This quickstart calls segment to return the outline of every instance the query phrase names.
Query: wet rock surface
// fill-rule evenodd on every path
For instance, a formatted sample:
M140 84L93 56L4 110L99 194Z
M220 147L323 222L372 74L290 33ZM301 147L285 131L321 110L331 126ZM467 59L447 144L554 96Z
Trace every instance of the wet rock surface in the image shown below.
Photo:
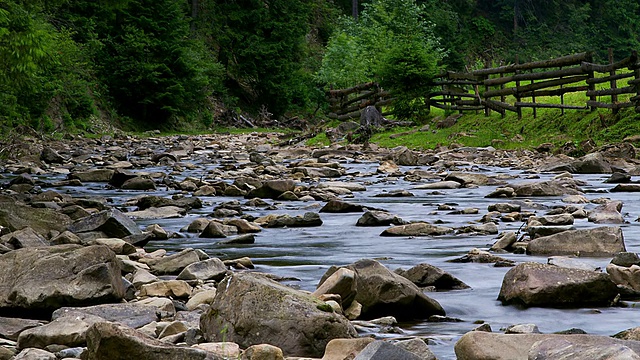
M49 358L76 357L102 359L222 358L221 340L241 358L309 356L321 358L331 339L350 341L357 335L374 337L378 340L331 350L332 358L378 359L387 358L455 358L453 343L459 358L499 358L616 357L637 358L638 346L632 341L610 343L601 339L629 328L627 320L637 317L637 302L640 297L640 242L637 167L633 145L605 146L579 159L524 150L507 152L490 148L455 147L424 151L353 146L312 149L299 144L281 148L277 133L136 138L122 135L89 139L73 136L49 143L27 138L32 153L0 162L0 346L0 358ZM558 338L549 333L578 327L596 335L583 341L574 335ZM478 327L519 333L479 335ZM490 352L492 348L511 349L498 356ZM529 284L525 290L513 284Z

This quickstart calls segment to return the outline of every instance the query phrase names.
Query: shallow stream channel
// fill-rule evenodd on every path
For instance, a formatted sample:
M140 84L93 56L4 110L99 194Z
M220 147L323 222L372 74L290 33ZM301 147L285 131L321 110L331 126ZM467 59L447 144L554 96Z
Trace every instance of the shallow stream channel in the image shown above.
M574 309L524 308L502 305L497 299L504 275L511 268L479 263L454 263L449 261L463 256L476 247L487 251L498 235L453 234L429 237L385 237L379 235L387 227L357 227L356 223L363 213L321 213L322 226L306 228L266 228L256 234L255 244L245 245L219 245L217 239L206 239L180 230L197 218L209 216L217 205L236 200L244 204L247 200L239 197L201 196L204 208L192 210L182 218L136 221L143 228L150 224L158 224L168 231L175 232L178 236L167 240L151 242L145 246L145 250L165 249L171 253L187 248L203 249L210 256L225 259L250 257L256 267L255 271L270 273L286 279L285 284L304 290L314 291L324 272L332 265L347 265L364 258L375 259L393 271L398 268L408 269L420 263L427 263L443 269L469 285L469 289L426 293L442 305L448 317L462 319L457 322L436 322L420 321L398 324L399 331L374 335L379 338L399 338L418 336L425 338L438 359L455 359L454 344L461 336L484 322L497 332L510 325L533 323L545 334L578 327L590 334L609 335L640 325L640 311L634 302L627 302L628 307L583 308ZM388 211L406 221L425 221L455 228L479 221L488 211L488 206L500 202L516 202L523 205L521 210L543 215L555 206L564 205L561 197L545 197L506 199L484 198L497 187L495 185L441 190L422 190L414 188L429 181L407 182L403 176L394 177L376 172L379 162L340 160L348 175L333 180L358 183L366 186L366 191L356 191L341 200ZM640 193L611 193L607 191L615 185L603 183L610 175L580 174L573 177L588 183L582 187L588 200L604 197L622 201L626 223L622 225L627 252L640 252L640 223L635 221L640 215ZM170 197L180 192L161 186L154 192L115 190L100 183L89 183L82 187L66 187L53 189L74 196L102 196L110 199L113 205L125 211L135 211L135 207L128 206L127 201L143 194ZM243 213L257 217L275 213L297 215L310 211L318 212L325 203L320 201L287 201L265 200L274 205L275 209L243 207ZM515 182L536 176L538 180L550 179L557 174L533 174L519 170L463 165L456 170L510 178ZM546 263L548 259L524 254L502 253L498 255L518 263L530 261ZM201 162L195 170L186 170L178 176L200 178L219 163L208 164ZM523 221L509 222L499 221L499 232L510 231L522 233ZM580 258L580 260L604 270L611 258ZM404 189L414 195L405 197L381 197L377 195ZM598 226L577 218L574 227L580 229ZM477 214L453 214L454 210L461 210L467 208L478 208ZM426 167L400 167L401 172L418 169L435 171ZM143 169L145 171L167 171L160 167ZM586 210L594 208L596 204L583 204ZM449 210L438 210L442 204L449 205Z

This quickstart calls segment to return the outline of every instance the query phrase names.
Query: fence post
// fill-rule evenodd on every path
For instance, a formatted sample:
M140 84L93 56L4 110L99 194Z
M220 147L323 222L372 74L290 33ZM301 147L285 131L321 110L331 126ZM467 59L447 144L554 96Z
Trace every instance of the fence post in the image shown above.
M487 106L485 106L485 116L489 117L491 113L491 109ZM491 61L487 59L485 62L485 68L489 68L491 64L490 62ZM482 77L486 80L490 79L490 75L485 75L487 76ZM485 85L485 92L489 90L489 86L487 85Z
M517 114L519 120L523 119L522 118L522 109L520 106L516 106ZM521 102L521 98L519 92L516 90L515 98L516 98L516 104ZM520 55L516 54L516 62L515 60L516 65L519 65L519 56ZM520 81L518 79L516 82L516 89L518 89L519 89L520 85ZM520 73L517 69L515 72L516 75Z
M613 114L617 114L619 110L619 109L615 107L618 102L618 97L616 94L612 94L611 96L612 110ZM609 65L614 63L613 50L612 48L608 48ZM611 89L616 89L617 87L617 82L614 78L610 81L610 85ZM612 68L611 72L610 70L610 75L613 76L616 74L616 70Z

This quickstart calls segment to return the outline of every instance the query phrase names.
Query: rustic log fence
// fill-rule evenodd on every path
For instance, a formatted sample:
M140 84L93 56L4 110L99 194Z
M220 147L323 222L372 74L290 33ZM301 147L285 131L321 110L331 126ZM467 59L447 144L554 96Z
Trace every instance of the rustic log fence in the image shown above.
M593 63L591 53L581 53L543 61L537 61L476 70L469 73L443 72L434 79L432 92L425 95L425 105L450 111L466 112L471 111L478 112L483 110L487 116L494 110L504 116L508 111L516 113L520 119L524 108L531 108L535 118L538 109L560 109L563 115L566 110L594 111L599 108L611 109L616 114L621 108L633 107L640 113L640 64L636 51L623 60L614 62L610 50L609 63L604 65ZM378 107L390 104L393 98L376 83L367 83L349 89L331 90L328 94L331 110L330 117L341 120L358 117L362 108L371 105ZM565 95L570 93L582 93L586 96L584 104L566 104Z

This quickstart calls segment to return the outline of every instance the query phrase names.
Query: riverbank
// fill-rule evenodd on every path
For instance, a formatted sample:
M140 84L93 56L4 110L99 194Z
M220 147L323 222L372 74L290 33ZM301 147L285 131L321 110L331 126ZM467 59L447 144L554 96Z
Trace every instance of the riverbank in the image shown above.
M474 346L486 347L505 341L502 328L525 322L539 325L509 332L545 332L537 341L556 340L550 333L577 328L599 337L599 351L610 351L613 344L605 338L631 326L628 320L637 316L633 304L633 284L620 282L632 264L616 263L617 278L602 271L622 248L615 248L595 257L590 254L571 266L601 268L593 273L616 279L629 291L615 290L604 304L576 298L560 307L536 302L524 308L497 301L505 275L517 264L566 260L566 250L526 255L528 244L545 231L569 234L573 229L591 231L603 227L620 227L627 251L635 253L640 248L633 178L639 173L634 146L630 144L603 147L584 159L532 150L509 151L463 146L416 152L405 148L387 149L357 146L310 148L303 145L277 146L283 141L274 133L246 134L155 137L107 136L97 139L70 137L56 142L25 141L2 166L2 261L11 261L13 272L0 277L6 297L0 293L0 306L3 310L0 329L7 329L16 316L41 318L35 323L19 320L29 326L0 333L8 353L40 348L52 353L75 348L77 357L98 358L110 343L112 355L132 351L127 344L148 350L139 358L156 358L165 351L174 355L206 359L212 349L243 349L245 358L257 358L255 344L269 343L279 348L261 347L277 356L321 358L331 338L371 337L391 343L408 339L419 345L391 348L401 354L408 348L429 359L424 344L440 359L455 358L454 345L465 334L483 324L495 334ZM445 285L444 281L425 282L429 276L401 276L398 268L425 275L425 262L441 270L438 279L458 279L469 287ZM343 269L337 285L318 293L315 286L337 268ZM59 279L82 287L82 293L55 294L69 290L55 281ZM456 351L461 359L477 350L464 340ZM604 183L616 171L627 190L613 192L618 183ZM484 253L510 233L517 241ZM64 263L76 264L63 278L46 269L65 269ZM590 215L604 214L597 207L613 203L598 222L589 220ZM526 354L534 344L523 340L515 353ZM336 359L348 357L354 346L336 350ZM80 322L73 322L63 314L83 314ZM569 224L550 224L561 214ZM537 183L536 189L524 186L520 183ZM317 321L300 321L311 314ZM322 321L333 323L330 332ZM73 324L61 331L60 323ZM61 252L65 261L55 262ZM635 342L624 345L635 350ZM247 291L260 295L245 297Z

